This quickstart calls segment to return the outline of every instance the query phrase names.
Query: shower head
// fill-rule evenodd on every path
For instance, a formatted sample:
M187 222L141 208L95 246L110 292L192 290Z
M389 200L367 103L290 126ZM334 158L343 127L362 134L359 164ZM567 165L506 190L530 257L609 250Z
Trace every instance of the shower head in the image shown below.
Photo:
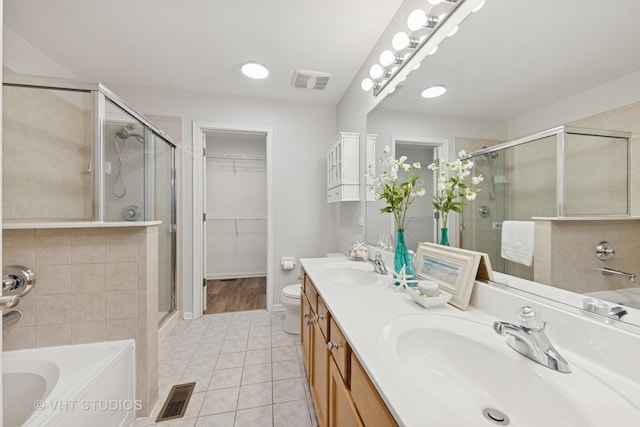
M490 153L485 153L485 156L486 158L494 160L499 157L499 153L497 152L488 152Z
M121 139L127 139L130 137L135 137L138 142L143 143L144 143L144 137L141 135L133 132L134 128L134 124L128 124L124 126L120 129L120 130L116 132L116 136Z

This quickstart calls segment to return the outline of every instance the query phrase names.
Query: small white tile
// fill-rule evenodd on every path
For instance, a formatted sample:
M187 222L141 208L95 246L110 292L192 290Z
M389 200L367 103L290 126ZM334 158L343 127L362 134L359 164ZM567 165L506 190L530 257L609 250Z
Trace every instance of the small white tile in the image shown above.
M308 406L306 400L301 400L299 401L275 404L273 406L273 411L274 427L312 427Z
M298 360L298 355L296 351L296 346L285 346L283 347L272 347L272 361L277 362L289 360Z
M266 348L264 349L250 350L246 352L246 356L244 364L245 366L252 365L260 364L271 363L271 348Z
M293 335L285 334L283 335L272 335L272 347L293 346L297 344L296 340Z
M206 371L213 371L216 366L218 359L218 355L212 355L208 356L204 356L196 357L192 358L185 369L185 373L201 372Z
M273 382L273 399L274 403L279 403L302 400L306 401L307 397L305 391L304 380L301 378L297 378L293 379L283 380Z
M234 424L236 416L236 412L228 412L226 413L218 414L198 417L196 423L196 427L234 427Z
M227 388L231 388L240 386L243 373L243 368L239 367L237 368L225 369L217 370L213 371L210 382L208 386L209 391L210 390Z
M240 389L238 403L238 409L244 409L268 405L272 404L272 382L265 382L267 383L250 384L241 386Z
M246 366L244 367L242 377L242 385L252 384L272 381L272 367L270 363L268 364L261 364Z
M232 340L225 340L220 350L220 353L226 353L235 352L246 351L247 347L247 339L237 339Z
M233 411L235 411L237 407L239 388L228 388L217 390L209 390L206 394L200 410L200 416L209 415Z
M219 341L212 341L210 342L200 342L195 351L193 355L195 357L209 355L215 355L219 354L224 342Z
M290 361L276 362L272 364L273 376L274 381L301 377L301 372L298 361L294 361Z
M245 357L245 352L236 352L234 353L228 353L220 354L217 362L216 369L225 369L237 367L242 367L244 363Z
M247 409L237 411L236 416L235 427L273 427L273 410L271 405Z
M249 337L247 346L247 350L251 350L269 348L271 347L271 335L267 336L257 336Z

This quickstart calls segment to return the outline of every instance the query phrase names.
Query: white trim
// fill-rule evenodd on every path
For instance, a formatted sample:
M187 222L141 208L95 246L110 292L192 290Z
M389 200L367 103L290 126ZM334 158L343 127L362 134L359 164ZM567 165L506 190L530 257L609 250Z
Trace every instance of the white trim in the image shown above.
M193 318L193 313L191 312L184 312L183 317L184 320L192 320Z
M266 300L267 310L272 312L274 303L272 294L273 284L273 154L273 128L263 127L257 127L249 125L194 121L192 129L193 153L193 231L192 239L193 261L193 293L192 298L193 302L192 313L184 312L184 318L200 318L203 313L203 297L202 293L203 273L203 258L202 253L203 243L203 227L202 223L203 213L202 194L204 173L202 165L203 136L205 131L217 131L248 132L264 134L266 138L266 177L267 209L267 259Z
M176 309L160 326L158 332L158 341L160 342L166 337L173 327L177 324L178 320L178 313Z

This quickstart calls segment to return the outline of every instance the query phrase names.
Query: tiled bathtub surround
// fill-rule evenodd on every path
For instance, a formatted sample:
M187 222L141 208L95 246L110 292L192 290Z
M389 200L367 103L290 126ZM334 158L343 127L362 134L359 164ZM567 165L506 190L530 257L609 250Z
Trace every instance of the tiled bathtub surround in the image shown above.
M5 328L3 335L3 349L10 350L134 338L136 343L137 398L142 399L145 407L138 413L145 416L157 397L157 324L158 226L140 227L58 229L3 229L3 265L21 264L32 268L36 274L36 285L32 293L25 297L16 308L24 314L17 324Z
M284 316L283 312L270 313L262 310L208 315L195 320L180 321L159 345L159 401L148 418L138 420L136 426L154 425L162 405L172 386L176 384L196 381L196 386L183 418L158 424L162 426L226 426L249 427L274 426L309 427L318 425L303 367L298 336L284 333L281 329Z

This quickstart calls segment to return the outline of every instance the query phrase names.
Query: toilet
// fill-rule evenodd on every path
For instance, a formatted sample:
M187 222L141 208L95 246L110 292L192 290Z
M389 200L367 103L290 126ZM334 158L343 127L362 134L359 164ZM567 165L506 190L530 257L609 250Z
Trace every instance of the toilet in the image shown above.
M300 315L301 293L301 285L298 283L290 285L284 287L281 293L281 301L286 310L285 318L282 327L283 331L292 334L300 334Z

